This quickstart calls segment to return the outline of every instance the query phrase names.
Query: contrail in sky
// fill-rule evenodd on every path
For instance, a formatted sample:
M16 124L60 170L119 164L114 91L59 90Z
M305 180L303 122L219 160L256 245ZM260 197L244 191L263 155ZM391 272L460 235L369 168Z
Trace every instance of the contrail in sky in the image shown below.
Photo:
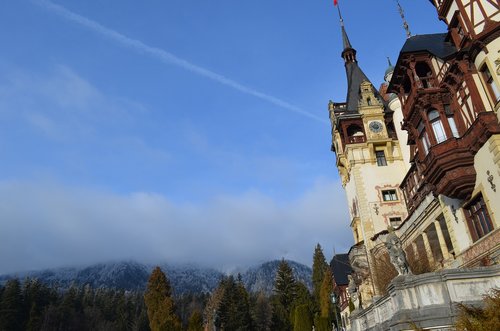
M324 123L329 123L322 118L280 99L239 83L222 75L189 62L170 53L162 49L149 46L138 40L130 38L116 31L106 27L96 22L69 10L64 7L47 0L34 0L34 2L55 13L69 20L96 32L120 44L147 54L158 59L163 62L181 67L189 71L235 89L241 92L269 102L284 109L291 111Z

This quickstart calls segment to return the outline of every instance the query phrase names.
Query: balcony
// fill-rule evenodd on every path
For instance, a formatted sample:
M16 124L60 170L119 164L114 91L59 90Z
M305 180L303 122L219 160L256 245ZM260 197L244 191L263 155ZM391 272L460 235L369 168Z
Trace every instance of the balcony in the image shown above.
M474 165L474 157L477 152L493 134L500 134L500 127L495 112L481 112L466 133L461 138L451 138L437 145L431 147L428 154L421 163L425 182L431 185L434 194L442 194L452 198L463 199L469 198L474 188L476 176Z
M418 207L427 196L430 192L430 186L424 182L414 163L408 173L407 173L400 186L404 193L407 207L410 215Z

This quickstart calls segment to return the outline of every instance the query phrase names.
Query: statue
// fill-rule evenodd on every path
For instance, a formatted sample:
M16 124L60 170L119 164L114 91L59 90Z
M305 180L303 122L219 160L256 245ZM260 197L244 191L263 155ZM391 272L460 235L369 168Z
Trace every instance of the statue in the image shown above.
M393 265L398 273L398 275L402 275L411 274L410 268L407 259L405 251L402 248L401 242L398 236L394 232L390 232L387 237L385 245L388 250L390 260Z

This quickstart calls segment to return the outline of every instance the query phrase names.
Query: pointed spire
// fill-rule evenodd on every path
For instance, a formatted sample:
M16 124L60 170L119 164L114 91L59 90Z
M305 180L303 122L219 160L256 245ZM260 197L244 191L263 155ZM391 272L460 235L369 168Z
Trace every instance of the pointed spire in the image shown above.
M343 44L344 49L343 50L341 55L344 59L346 64L347 63L352 62L356 62L356 51L352 46L349 39L345 29L344 22L339 5L337 3L336 7L337 6L340 22L342 36Z
M343 44L344 50L348 49L352 49L352 47L346 32L342 15L340 10L340 6L337 4L338 13L339 15L341 28L342 34Z
M387 57L388 62L388 66L390 67L394 67L393 66L389 57Z
M403 8L402 7L399 2L399 0L396 0L396 1L398 8L399 12L403 22L403 26L406 32L407 38L410 38L412 35L408 24L405 17Z
M360 95L360 87L363 82L367 82L372 83L370 81L358 65L356 57L356 51L352 46L345 29L344 22L338 3L336 3L339 17L344 48L341 55L344 60L345 64L347 80L347 87L346 110L353 112L357 112L359 107ZM372 84L372 89L374 94L377 99L381 100L381 99L376 89L374 89Z

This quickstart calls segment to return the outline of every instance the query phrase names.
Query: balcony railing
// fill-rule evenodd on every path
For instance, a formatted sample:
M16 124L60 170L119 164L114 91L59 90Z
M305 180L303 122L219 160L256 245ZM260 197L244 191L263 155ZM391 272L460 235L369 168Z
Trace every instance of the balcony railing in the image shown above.
M362 143L366 142L366 137L364 136L351 136L349 137L348 138L348 143Z

